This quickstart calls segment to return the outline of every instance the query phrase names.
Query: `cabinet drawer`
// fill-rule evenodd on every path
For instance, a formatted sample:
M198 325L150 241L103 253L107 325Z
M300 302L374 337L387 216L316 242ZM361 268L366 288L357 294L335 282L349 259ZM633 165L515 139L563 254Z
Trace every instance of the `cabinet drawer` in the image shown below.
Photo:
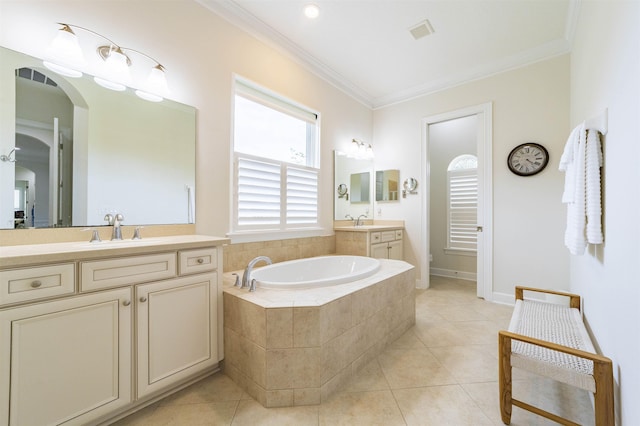
M384 231L382 232L381 233L381 241L383 242L394 241L396 238L396 231Z
M179 252L179 274L184 275L212 271L217 268L217 248L204 248L206 249L188 250Z
M154 255L136 256L95 261L81 263L81 278L80 285L81 291L88 291L152 281L160 279L170 278L176 276L176 253L163 253Z
M75 271L74 264L65 264L0 271L0 304L4 304L15 303L37 299L73 293L75 289Z
M371 235L371 243L378 243L382 241L380 232L372 232Z

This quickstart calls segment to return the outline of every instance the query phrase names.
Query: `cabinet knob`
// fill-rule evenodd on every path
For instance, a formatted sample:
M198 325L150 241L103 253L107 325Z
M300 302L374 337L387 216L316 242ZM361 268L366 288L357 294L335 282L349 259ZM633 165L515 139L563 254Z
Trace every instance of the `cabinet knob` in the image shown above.
M202 264L204 263L204 259L202 258L198 258L197 261L198 264Z
M131 302L130 300L126 300L122 302L123 306L128 306L132 303Z
M32 288L39 288L42 284L42 282L38 280L36 280L32 282L31 285Z
M139 299L139 301L143 303L147 301L147 298L145 296L141 296Z

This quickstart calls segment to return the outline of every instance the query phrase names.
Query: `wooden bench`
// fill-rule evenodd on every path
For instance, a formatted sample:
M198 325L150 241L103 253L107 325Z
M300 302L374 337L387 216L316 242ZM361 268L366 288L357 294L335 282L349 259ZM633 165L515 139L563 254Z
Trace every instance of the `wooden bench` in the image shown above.
M501 417L504 424L510 424L513 405L547 418L564 425L578 425L569 420L521 401L512 398L512 367L519 368L590 391L594 394L595 406L595 426L614 425L615 420L614 409L612 361L606 357L596 354L581 317L579 295L526 287L516 286L516 304L508 331L499 331L499 384ZM524 298L524 291L536 292L569 297L569 306L532 300Z

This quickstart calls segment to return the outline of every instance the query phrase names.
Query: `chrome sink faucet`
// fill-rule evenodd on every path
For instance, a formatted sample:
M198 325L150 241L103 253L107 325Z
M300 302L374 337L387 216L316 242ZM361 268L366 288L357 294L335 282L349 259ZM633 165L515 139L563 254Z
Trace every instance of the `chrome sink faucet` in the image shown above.
M249 288L251 279L251 273L256 263L263 261L270 265L272 262L270 258L266 256L258 256L249 262L248 266L245 268L242 279L242 284L241 288Z
M124 221L124 217L121 213L114 214L116 215L108 214L105 215L104 220L108 222L109 225L113 226L112 235L111 240L122 240L121 226L121 222Z
M355 228L357 221L356 223L356 219L351 216L350 214L346 214L345 216L345 220L346 219L353 221L354 225Z
M357 218L355 226L361 226L363 224L361 220L362 217L367 218L367 216L366 214L362 214Z

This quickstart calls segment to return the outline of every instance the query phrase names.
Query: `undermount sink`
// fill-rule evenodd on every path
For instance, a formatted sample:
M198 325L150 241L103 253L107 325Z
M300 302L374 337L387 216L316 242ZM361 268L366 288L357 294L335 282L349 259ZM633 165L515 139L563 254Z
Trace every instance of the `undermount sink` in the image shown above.
M156 244L160 242L158 238L151 238L147 239L132 240L130 239L116 240L104 240L97 242L78 242L73 244L73 246L78 248L93 249L115 248L118 247L124 248L134 246L150 244Z

